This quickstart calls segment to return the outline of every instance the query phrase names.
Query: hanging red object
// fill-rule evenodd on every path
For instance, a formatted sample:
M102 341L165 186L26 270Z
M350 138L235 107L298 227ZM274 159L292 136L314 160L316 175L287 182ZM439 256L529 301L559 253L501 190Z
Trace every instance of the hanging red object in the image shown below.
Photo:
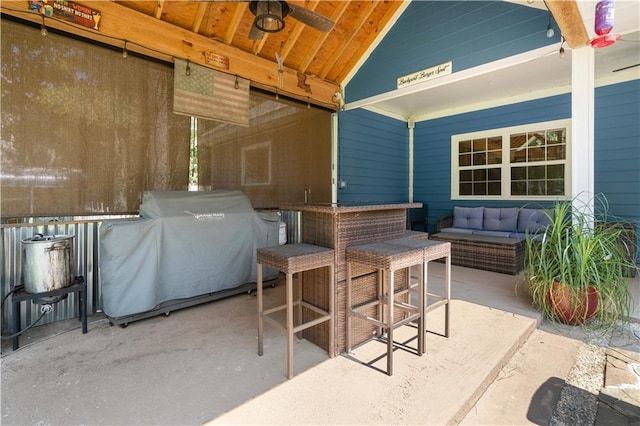
M615 9L613 0L602 0L596 4L595 11L595 22L594 29L597 36L590 43L593 48L600 48L608 46L614 43L620 38L620 35L610 33L613 28L614 22L614 15Z
M594 48L601 48L609 46L615 43L621 36L618 34L607 34L595 38L590 41L590 45Z

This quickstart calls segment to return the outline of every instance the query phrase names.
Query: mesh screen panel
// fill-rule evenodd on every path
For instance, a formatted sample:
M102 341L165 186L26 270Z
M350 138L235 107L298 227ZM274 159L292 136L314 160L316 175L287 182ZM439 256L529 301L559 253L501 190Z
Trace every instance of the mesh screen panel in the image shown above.
M1 27L2 95L1 164L0 176L2 217L48 216L137 211L144 190L186 190L188 182L189 142L189 118L172 113L171 102L173 95L173 67L130 55L125 59L120 52L49 32L44 38L39 29L3 19Z
M259 92L252 90L250 105L250 127L245 127L198 119L198 142L199 186L200 190L221 189L235 189L243 191L249 198L255 208L276 207L284 203L304 202L323 203L331 202L331 113L325 110Z

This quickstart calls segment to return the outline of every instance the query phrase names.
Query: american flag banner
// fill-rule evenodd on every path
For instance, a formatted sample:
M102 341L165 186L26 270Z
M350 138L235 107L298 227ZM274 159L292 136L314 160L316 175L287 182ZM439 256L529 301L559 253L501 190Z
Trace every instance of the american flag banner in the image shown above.
M180 59L175 59L174 68L174 112L180 114L244 126L249 126L249 80L227 74Z

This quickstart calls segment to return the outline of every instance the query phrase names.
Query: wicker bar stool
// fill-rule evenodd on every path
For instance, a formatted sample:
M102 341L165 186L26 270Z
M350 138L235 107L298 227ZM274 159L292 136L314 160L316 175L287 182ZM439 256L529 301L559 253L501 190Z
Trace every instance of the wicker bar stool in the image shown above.
M395 297L399 295L395 290L395 272L416 265L421 265L424 257L422 247L411 247L407 245L379 242L369 244L347 247L346 252L346 307L347 311L345 332L347 353L351 352L351 317L356 317L376 325L383 331L387 333L387 375L393 375L393 329L417 320L418 324L418 341L417 352L420 357L424 349L424 322L422 318L424 310L424 297L417 297L417 304L413 305L408 301L398 301ZM351 294L352 290L352 263L359 263L377 268L378 282L378 292L375 300L352 306ZM423 294L423 279L421 276L416 287L419 295ZM370 311L372 307L377 307L377 318L367 315L364 311ZM405 315L396 315L393 309L398 309Z
M284 329L287 334L287 376L290 380L293 376L293 335L325 321L329 321L329 346L328 351L329 357L334 357L335 340L334 333L334 262L335 262L333 249L302 243L298 244L287 244L280 246L261 248L257 248L257 288L258 310L258 355L263 356L263 337L264 319ZM329 267L328 293L329 307L327 311L302 300L302 272L323 267ZM265 310L263 306L263 291L262 287L263 279L263 264L283 272L286 276L286 304ZM301 312L303 306L321 316L312 320L302 323ZM282 310L286 310L286 321L284 325L270 315ZM298 291L298 300L293 300L293 274L299 274L297 279ZM298 308L299 316L298 325L294 325L294 307Z
M428 240L420 238L398 238L400 239L387 240L386 243L391 244L397 244L405 247L414 248L422 248L423 252L423 257L422 270L420 275L423 280L423 294L425 299L423 303L424 310L422 315L425 333L427 330L427 313L441 306L445 306L445 316L444 337L450 337L450 310L451 288L451 244L447 242ZM445 286L443 295L439 295L434 293L430 293L428 289L428 262L443 258L445 258ZM427 349L423 346L422 351ZM424 338L421 342L424 344ZM432 302L428 303L431 298Z

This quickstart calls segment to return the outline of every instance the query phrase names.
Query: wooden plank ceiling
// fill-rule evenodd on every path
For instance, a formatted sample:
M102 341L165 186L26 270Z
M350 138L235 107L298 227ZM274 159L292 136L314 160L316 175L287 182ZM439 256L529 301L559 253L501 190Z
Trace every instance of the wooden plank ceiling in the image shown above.
M402 0L366 1L289 0L288 4L311 10L336 22L331 31L324 33L303 23L290 16L285 17L285 29L276 33L266 33L261 40L250 40L248 36L254 17L249 9L249 1L164 0L144 1L76 1L101 12L99 32L46 17L45 24L49 27L123 48L126 40L128 50L169 61L173 58L180 58L211 67L211 55L228 59L228 68L219 70L250 79L255 86L335 109L340 105L334 95L384 28L402 5ZM43 18L29 11L27 1L4 1L1 2L3 13L39 23ZM282 83L279 84L276 53L282 57L284 66Z
M41 24L43 19L48 27L122 48L160 59L170 62L175 58L185 59L251 80L252 86L283 94L315 104L335 109L340 108L340 101L334 96L359 63L405 2L398 0L338 1L320 0L288 0L288 4L313 11L335 22L332 29L325 33L302 23L291 16L285 17L285 29L276 33L265 33L261 40L250 40L249 32L254 20L248 1L186 0L153 0L77 1L76 4L84 5L100 12L101 18L98 31L53 18L44 18L29 9L29 2L2 0L0 4L2 13ZM576 48L589 42L575 0L548 0L545 4L553 14L569 46ZM283 57L284 71L279 74L276 53ZM227 59L225 67L221 68L211 57Z

